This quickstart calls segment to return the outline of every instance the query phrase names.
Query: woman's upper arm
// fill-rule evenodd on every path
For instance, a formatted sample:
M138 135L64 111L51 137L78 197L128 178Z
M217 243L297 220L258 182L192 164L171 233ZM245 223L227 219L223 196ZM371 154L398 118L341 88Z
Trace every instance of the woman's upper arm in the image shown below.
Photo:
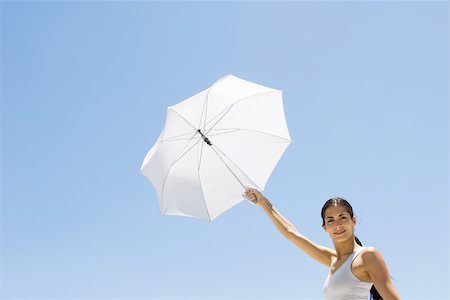
M328 267L331 265L332 257L336 256L336 252L332 249L316 244L303 235L296 231L292 231L286 234L286 238L292 242L307 254L314 259L322 264L326 265Z
M362 256L366 270L375 287L380 294L384 300L397 300L401 299L392 282L389 273L387 266L380 252L376 248L370 247L362 253Z

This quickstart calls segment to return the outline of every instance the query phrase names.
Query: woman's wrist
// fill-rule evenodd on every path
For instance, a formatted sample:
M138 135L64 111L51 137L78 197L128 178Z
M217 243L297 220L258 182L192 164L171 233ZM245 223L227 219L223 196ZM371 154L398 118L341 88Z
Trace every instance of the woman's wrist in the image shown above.
M260 199L261 203L260 205L263 209L267 210L271 210L272 209L272 205L269 200L265 197L264 196Z

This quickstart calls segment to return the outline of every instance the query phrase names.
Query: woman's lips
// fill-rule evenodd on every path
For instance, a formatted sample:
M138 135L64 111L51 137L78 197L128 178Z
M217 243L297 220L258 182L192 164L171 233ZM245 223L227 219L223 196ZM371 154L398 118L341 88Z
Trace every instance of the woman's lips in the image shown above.
M333 233L336 235L340 235L344 233L345 232L347 231L345 230L342 231Z

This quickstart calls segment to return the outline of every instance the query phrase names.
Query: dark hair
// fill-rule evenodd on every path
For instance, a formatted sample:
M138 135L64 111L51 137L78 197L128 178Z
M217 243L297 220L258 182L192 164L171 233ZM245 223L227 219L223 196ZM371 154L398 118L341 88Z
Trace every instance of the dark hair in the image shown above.
M338 197L334 197L326 201L322 208L321 212L321 216L323 221L322 226L326 225L325 224L325 211L331 206L335 206L340 205L344 207L350 215L352 219L354 215L352 206L350 204L347 200ZM370 292L371 299L378 300L382 300L381 296L376 289L374 285L372 285ZM360 240L355 236L355 240L358 245L362 246L362 244Z

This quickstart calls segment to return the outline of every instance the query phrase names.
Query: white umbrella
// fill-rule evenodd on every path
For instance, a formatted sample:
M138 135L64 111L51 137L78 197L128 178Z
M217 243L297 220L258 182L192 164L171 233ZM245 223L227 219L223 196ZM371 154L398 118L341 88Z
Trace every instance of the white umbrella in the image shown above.
M140 170L152 183L158 195L161 215L178 215L194 217L212 221L225 211L243 200L242 194L247 186L263 191L266 184L274 168L291 141L284 114L282 99L282 91L259 85L230 75L222 78L207 89L167 109L165 127L155 144L147 154Z

